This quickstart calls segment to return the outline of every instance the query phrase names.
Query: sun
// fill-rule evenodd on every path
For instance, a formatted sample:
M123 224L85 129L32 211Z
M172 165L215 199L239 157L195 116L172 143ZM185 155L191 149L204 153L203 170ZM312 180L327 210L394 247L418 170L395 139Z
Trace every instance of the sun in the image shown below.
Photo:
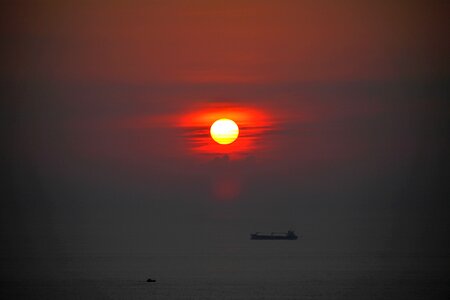
M210 134L214 141L220 144L224 145L233 143L237 139L239 135L239 127L234 121L230 119L223 118L215 121L212 125L210 129Z

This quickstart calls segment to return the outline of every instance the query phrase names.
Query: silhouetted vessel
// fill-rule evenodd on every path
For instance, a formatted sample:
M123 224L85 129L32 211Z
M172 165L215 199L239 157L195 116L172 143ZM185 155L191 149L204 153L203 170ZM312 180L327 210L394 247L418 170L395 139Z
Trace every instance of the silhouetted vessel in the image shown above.
M290 231L284 232L273 232L269 234L264 234L257 232L250 235L250 239L255 240L297 240L299 236L295 235L294 231L288 230Z

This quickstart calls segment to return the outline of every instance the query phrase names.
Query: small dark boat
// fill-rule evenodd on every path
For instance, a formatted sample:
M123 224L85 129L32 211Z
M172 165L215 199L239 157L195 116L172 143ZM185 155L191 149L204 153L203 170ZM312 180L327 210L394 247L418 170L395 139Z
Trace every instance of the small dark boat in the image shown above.
M149 280L148 278L146 282L156 282L156 280L154 279L149 278Z
M284 232L273 232L269 234L264 234L257 232L250 235L250 239L255 240L297 240L299 236L295 235L294 231L288 230L290 231Z

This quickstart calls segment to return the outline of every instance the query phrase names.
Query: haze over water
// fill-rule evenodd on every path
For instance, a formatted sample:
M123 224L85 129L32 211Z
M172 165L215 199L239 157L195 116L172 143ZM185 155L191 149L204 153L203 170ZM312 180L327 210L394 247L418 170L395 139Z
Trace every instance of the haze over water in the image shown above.
M447 257L428 255L378 252L374 251L313 251L308 248L309 239L294 241L252 241L243 237L225 241L214 237L211 241L202 243L201 249L190 244L180 248L162 248L144 253L85 253L68 257L52 256L41 260L42 266L51 266L57 263L64 265L64 272L35 276L2 283L2 293L8 297L43 299L56 299L62 296L67 299L334 299L381 299L438 299L449 292L448 282L450 278L449 265L441 263ZM157 283L145 283L148 277L156 279Z

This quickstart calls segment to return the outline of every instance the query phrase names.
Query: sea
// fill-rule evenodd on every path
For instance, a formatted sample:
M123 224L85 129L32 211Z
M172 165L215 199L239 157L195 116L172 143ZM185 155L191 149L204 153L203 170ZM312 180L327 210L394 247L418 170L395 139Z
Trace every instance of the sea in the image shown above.
M357 251L317 250L305 249L301 239L296 241L252 241L248 239L232 245L206 245L200 248L184 247L175 247L139 253L82 253L61 256L55 255L39 261L41 268L45 269L46 264L50 266L61 260L58 265L63 266L55 272L42 272L42 276L34 276L2 280L0 294L2 299L204 299L351 299L359 300L370 299L450 299L450 269L449 258L443 255L408 254L389 251ZM8 262L3 261L1 266L8 269ZM145 282L149 278L157 282Z

